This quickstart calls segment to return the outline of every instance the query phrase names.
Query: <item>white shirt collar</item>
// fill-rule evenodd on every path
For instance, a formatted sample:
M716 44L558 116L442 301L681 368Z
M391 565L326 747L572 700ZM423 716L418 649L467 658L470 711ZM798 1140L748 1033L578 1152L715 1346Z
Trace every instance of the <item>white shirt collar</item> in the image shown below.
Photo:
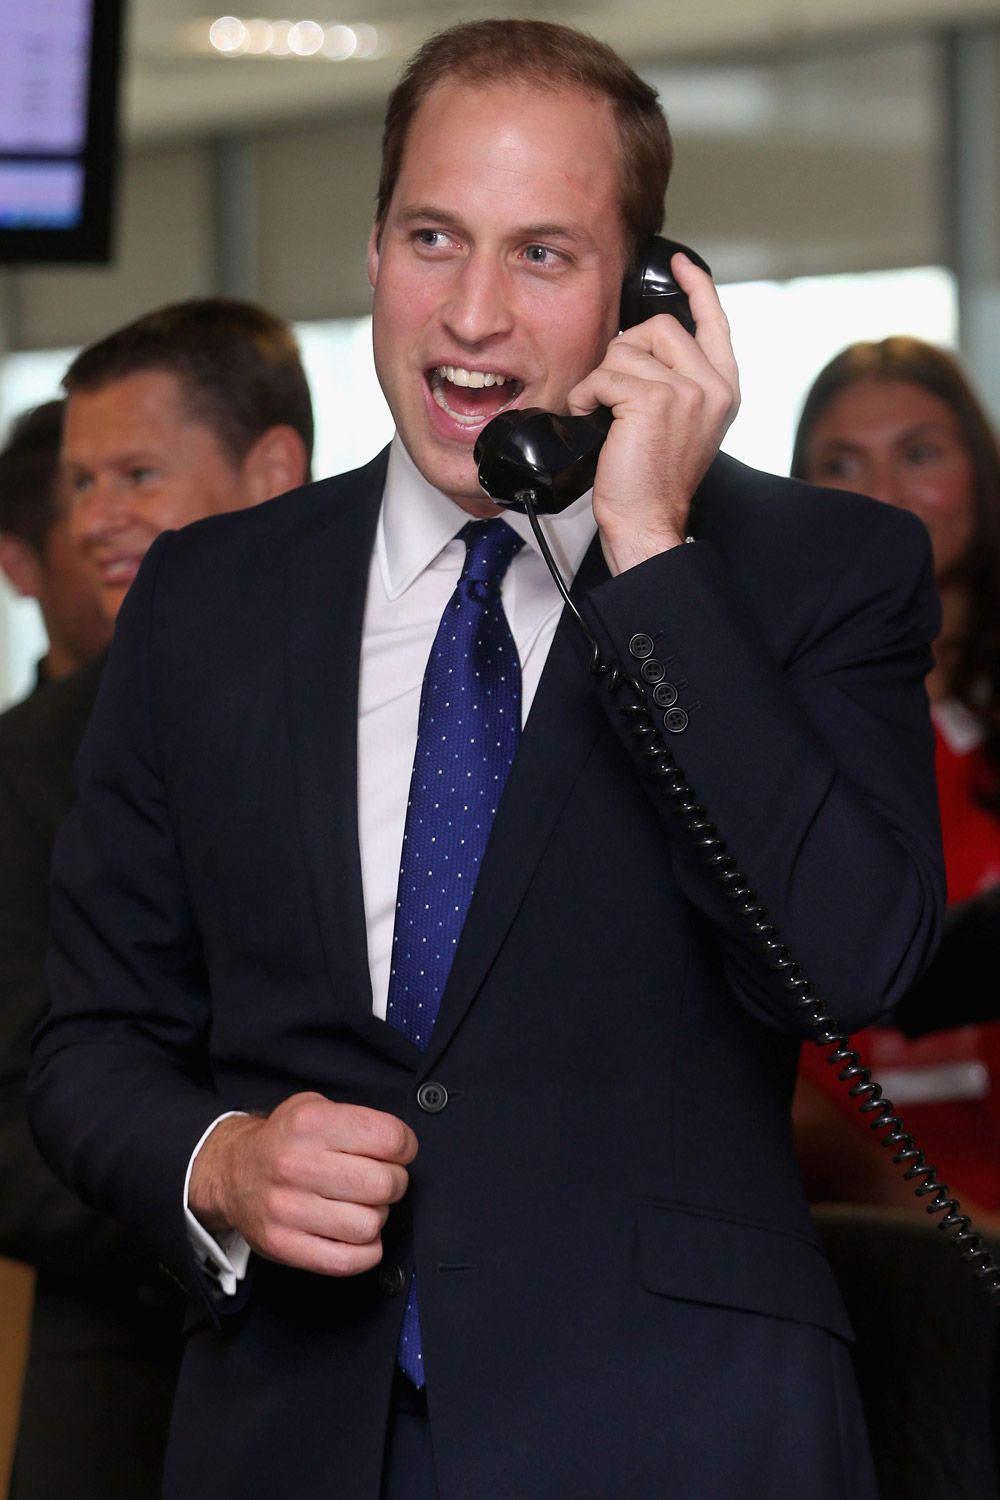
M376 554L386 595L391 600L402 594L454 538L468 517L453 501L429 484L414 464L397 433L392 441L376 539ZM596 531L592 508L592 492L588 491L558 516L547 521L546 538L567 583L571 583ZM540 553L527 516L510 510L504 518L540 558Z

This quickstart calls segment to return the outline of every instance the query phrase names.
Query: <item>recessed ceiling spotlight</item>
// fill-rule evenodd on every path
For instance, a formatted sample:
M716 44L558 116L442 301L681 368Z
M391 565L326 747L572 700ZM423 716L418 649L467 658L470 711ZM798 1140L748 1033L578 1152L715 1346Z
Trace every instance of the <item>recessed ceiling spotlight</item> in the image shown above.
M258 18L245 21L246 37L246 54L258 56L269 52L273 39L273 28L271 22L262 18Z
M247 31L243 21L234 16L223 16L216 19L212 24L209 31L209 40L213 48L224 55L238 55L247 49Z
M323 56L335 61L342 61L354 56L358 45L357 37L354 29L341 23L326 27L322 51Z
M288 57L293 55L293 49L290 43L290 36L293 29L293 23L287 20L273 20L272 24L272 39L268 50L270 55L276 57Z
M295 55L303 57L314 56L324 45L325 36L323 28L313 20L304 20L293 25L288 34L288 45Z
M352 28L357 39L357 44L354 56L359 58L368 59L375 55L379 46L379 34L373 26L363 22L355 24Z

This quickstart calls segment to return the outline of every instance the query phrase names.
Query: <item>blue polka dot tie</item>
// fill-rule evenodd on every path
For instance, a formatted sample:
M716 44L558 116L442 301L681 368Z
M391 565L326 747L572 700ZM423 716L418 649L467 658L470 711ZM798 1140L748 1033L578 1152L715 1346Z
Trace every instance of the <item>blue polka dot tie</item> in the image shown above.
M500 581L523 541L501 518L466 524L458 535L468 549L460 579L443 613L425 671L419 711L418 732L401 856L387 1012L387 1020L423 1049L430 1037L502 790L515 754L520 731L520 663L501 600ZM401 1368L418 1387L424 1384L415 1277L410 1285L398 1355Z

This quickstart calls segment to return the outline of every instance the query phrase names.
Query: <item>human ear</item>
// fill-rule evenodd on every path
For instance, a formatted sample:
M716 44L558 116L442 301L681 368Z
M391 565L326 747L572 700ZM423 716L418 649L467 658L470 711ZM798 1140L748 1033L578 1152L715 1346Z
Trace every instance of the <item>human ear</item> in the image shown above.
M380 255L379 248L380 226L376 223L372 228L368 242L366 260L366 265L368 280L373 289L376 287Z
M268 428L255 442L245 457L242 465L248 504L255 505L302 485L307 480L309 464L304 441L300 433L289 425L283 424Z
M17 593L25 597L39 598L44 586L44 570L42 560L32 545L21 538L11 534L5 534L0 539L0 567Z

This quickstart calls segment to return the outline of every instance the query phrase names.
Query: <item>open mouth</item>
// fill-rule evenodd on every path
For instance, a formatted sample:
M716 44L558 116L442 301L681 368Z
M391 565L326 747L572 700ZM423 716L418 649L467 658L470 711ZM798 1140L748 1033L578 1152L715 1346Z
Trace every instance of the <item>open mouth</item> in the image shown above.
M483 424L512 406L524 388L522 383L506 373L470 369L442 364L431 371L428 378L432 397L436 404L460 425L472 428Z
M102 574L107 578L113 581L132 575L136 572L141 561L141 554L103 559L100 565Z
M113 589L130 586L135 577L144 555L141 551L134 554L107 556L100 556L93 559L97 567L102 587Z

